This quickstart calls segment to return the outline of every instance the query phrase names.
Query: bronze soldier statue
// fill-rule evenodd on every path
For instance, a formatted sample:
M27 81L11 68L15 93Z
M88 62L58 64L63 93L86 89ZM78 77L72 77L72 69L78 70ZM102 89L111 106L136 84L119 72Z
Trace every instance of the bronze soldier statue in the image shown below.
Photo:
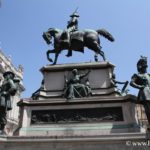
M7 122L6 117L6 112L12 109L11 104L11 96L14 96L16 94L17 90L17 85L19 81L20 80L17 80L14 78L15 76L13 72L8 71L3 74L4 80L0 88L0 134L5 134L4 129L5 126Z
M147 66L148 68L147 62L147 58L142 56L141 57L137 63L137 67L138 73L133 75L131 79L130 85L135 88L139 89L138 98L138 102L142 104L143 104L144 108L145 108L145 112L149 123L148 131L150 131L150 74L147 73Z

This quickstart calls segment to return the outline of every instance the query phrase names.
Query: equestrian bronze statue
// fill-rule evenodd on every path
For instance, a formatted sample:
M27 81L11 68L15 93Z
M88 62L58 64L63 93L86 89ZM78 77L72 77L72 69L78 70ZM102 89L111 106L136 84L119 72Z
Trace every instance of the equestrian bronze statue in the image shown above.
M65 56L69 57L72 56L72 50L84 53L84 47L86 47L89 49L90 49L95 52L95 61L98 61L98 55L101 55L104 61L106 60L105 54L104 53L101 48L102 48L100 45L100 40L99 35L101 35L106 38L110 41L113 42L114 40L113 36L107 31L104 29L93 30L89 29L82 30L78 30L78 23L77 18L80 16L75 12L70 16L71 18L72 19L68 22L67 29L65 30L63 30L55 28L49 28L48 31L47 31L43 33L43 37L47 44L51 44L53 39L54 43L54 49L52 50L48 50L47 53L47 59L54 64L58 63L57 62L58 57L62 50L68 50L68 54ZM55 55L54 63L53 61L50 57L51 52L52 53L56 54Z

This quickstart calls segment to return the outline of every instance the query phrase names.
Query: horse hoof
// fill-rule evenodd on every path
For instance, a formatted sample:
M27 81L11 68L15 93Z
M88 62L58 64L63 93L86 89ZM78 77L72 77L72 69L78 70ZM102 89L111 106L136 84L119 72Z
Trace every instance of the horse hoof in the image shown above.
M73 55L71 54L67 54L66 57L71 57Z
M53 60L51 59L47 59L51 62L53 62Z

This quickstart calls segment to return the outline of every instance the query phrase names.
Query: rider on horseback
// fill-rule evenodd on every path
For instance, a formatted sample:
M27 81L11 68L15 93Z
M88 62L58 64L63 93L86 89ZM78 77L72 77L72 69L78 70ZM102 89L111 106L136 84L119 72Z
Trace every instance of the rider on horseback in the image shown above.
M75 12L71 15L69 16L71 17L70 21L68 21L67 29L71 31L69 32L72 32L78 30L78 20L77 20L79 16L77 13L78 12Z
M68 54L65 56L69 57L72 56L72 51L73 50L69 49L70 43L70 36L71 32L74 32L78 30L78 18L79 16L76 11L71 15L70 16L71 18L69 22L68 20L67 30L64 31L63 36L63 40L64 38L63 42L65 42L68 46Z

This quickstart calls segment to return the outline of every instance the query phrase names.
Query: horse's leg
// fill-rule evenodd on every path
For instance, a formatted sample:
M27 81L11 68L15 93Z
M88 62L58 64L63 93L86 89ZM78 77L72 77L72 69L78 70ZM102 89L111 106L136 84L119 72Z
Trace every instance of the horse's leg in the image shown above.
M57 53L56 52L54 61L53 65L55 65L57 62L57 58L58 60L59 53Z
M55 53L55 49L51 50L48 50L46 54L47 55L47 59L51 62L53 62L53 60L49 57L50 53Z
M98 61L98 53L95 53L95 54L94 58L97 63Z
M105 62L106 58L104 53L101 49L100 45L96 42L93 42L93 47L91 47L95 52L96 53L95 56L95 61L98 61L98 54L100 54Z
M69 57L73 56L72 55L72 50L70 49L68 49L68 52L66 56Z
M60 49L56 49L55 52L55 57L53 65L55 65L57 63L58 57L61 51Z
M99 53L102 57L105 62L106 60L106 58L104 52L100 49Z

